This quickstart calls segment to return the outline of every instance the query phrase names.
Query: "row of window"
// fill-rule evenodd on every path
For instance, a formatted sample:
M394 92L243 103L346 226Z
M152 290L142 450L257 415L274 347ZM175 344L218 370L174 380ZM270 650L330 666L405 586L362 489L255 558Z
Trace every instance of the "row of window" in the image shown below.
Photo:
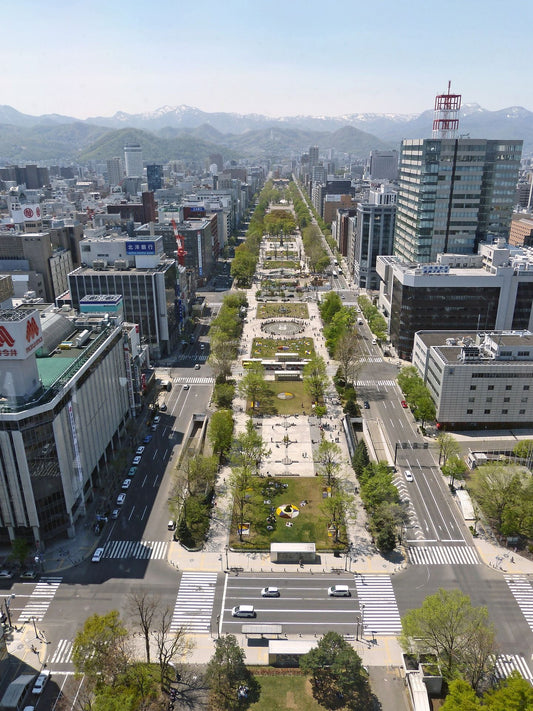
M510 397L506 397L502 399L504 403L508 403L512 402ZM493 402L493 398L488 396L485 400L486 403L491 403ZM520 400L521 403L526 403L528 402L528 398L523 396ZM469 398L468 397L468 402L473 403L477 400L473 397Z
M502 409L500 414L504 415L508 414L508 409ZM491 414L491 409L484 409L484 414L487 415ZM467 409L466 412L467 415L472 415L473 413L473 409ZM519 415L525 415L526 411L525 409L520 409L519 411Z
M508 391L512 391L513 387L513 386L509 384L505 386L505 390ZM530 387L530 385L524 385L522 389L524 390L522 391L529 391ZM477 390L477 385L471 385L469 390L473 391ZM495 386L493 385L488 385L487 388L488 391L493 391Z

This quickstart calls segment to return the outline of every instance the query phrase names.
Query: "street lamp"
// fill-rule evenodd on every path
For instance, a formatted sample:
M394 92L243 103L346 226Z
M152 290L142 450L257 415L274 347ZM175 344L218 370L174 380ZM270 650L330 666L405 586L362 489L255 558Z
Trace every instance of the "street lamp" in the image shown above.
M11 599L15 599L15 594L11 594L11 596L4 598L4 604L9 627L10 630L14 629L13 628L10 612L10 605Z
M365 638L364 637L364 614L365 606L363 603L361 606L361 639Z
M230 569L229 568L228 557L228 552L229 548L227 544L225 547L226 565L226 570Z
M38 638L37 630L36 625L36 619L37 618L33 617L31 619L33 623L35 635L36 638Z

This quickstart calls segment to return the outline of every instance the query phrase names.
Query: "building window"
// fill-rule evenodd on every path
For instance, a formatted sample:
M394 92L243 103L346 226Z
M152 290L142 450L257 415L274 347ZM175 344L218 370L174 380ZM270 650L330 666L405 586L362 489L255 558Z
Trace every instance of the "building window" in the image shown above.
M512 385L506 385L505 389L507 390L505 391L509 391L512 390Z
M491 410L489 409L485 409L484 412L484 414L490 414L491 412Z
M470 388L471 391L475 391L477 387L476 385L471 385Z
M468 402L474 403L475 402L475 398L474 397L470 397L469 399L468 397Z
M528 385L524 385L523 388L523 390L527 390L527 392L530 388L530 386Z
M521 403L526 403L528 402L528 398L526 397L522 397L521 399Z
M520 415L525 415L526 411L525 409L520 409L519 412Z
M508 415L508 409L502 409L502 414L506 415L507 413Z
M494 390L494 385L489 385L488 388L489 391Z
M473 410L471 409L467 409L466 413L469 414L473 414Z
M505 397L503 401L505 402L503 403L508 403L510 402L510 398L509 397Z
M486 402L489 403L493 402L492 401L492 397L488 397L487 399L486 397Z

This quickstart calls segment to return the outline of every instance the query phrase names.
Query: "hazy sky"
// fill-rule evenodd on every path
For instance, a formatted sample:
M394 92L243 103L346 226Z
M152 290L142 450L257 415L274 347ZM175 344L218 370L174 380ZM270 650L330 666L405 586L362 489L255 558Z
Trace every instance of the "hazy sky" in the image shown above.
M463 94L463 103L478 103L491 111L519 104L533 111L533 87L530 65L533 2L527 0L306 0L64 0L18 0L2 8L0 102L28 114L59 113L81 118L111 115L120 109L129 113L152 111L165 105L187 104L208 111L259 113L275 116L302 114L329 115L358 112L416 113L432 108L435 94L444 91L450 78L453 91Z

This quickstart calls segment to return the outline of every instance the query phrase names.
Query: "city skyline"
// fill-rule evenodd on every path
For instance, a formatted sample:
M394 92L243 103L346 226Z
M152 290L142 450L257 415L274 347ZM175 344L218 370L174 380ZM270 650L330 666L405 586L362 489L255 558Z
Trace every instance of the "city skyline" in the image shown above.
M467 3L451 0L439 17L427 11L427 3L415 0L407 6L383 0L376 6L335 0L326 7L315 0L295 0L289 4L274 0L265 8L243 0L230 0L222 5L209 0L187 5L179 0L162 0L147 7L138 0L92 3L89 11L85 3L57 0L42 13L36 0L21 0L11 17L0 51L5 65L16 68L4 74L2 102L30 115L57 113L80 118L110 116L119 111L130 113L151 112L162 106L188 105L210 112L256 113L273 116L379 113L417 114L432 108L435 94L445 91L450 79L453 91L463 94L463 101L492 111L518 105L533 111L533 93L523 55L533 8L522 3L472 0Z

